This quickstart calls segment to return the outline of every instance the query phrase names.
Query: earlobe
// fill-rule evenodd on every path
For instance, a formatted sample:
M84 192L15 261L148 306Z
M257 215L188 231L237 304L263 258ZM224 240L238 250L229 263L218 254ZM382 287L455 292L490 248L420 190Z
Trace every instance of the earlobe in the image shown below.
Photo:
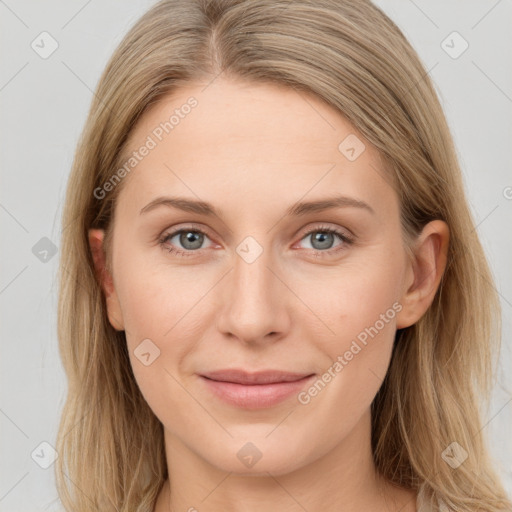
M90 229L88 233L90 248L92 255L96 274L101 287L105 294L109 320L112 326L117 330L124 330L124 326L121 309L113 281L112 277L107 269L105 253L103 245L104 237L104 230L100 229Z
M440 220L434 220L427 224L423 229L413 249L413 255L409 272L411 278L401 299L402 309L397 316L397 329L404 328L414 324L425 314L434 299L446 267L449 242L449 229L447 224Z

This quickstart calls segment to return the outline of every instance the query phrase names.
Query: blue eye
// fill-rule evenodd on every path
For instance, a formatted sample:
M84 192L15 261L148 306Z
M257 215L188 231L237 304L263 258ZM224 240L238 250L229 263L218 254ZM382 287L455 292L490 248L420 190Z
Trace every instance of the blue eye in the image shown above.
M164 236L160 241L160 243L164 249L181 257L193 256L193 253L200 249L205 237L207 234L197 228L191 229L182 228L182 229L166 234ZM179 235L178 241L185 250L177 249L172 245L167 245L166 242L171 239Z
M317 257L327 257L332 256L345 249L354 242L353 238L338 229L326 226L318 226L307 232L301 240L310 239L311 249ZM341 241L337 246L332 247L336 237Z
M180 229L163 235L159 242L162 248L170 253L180 257L188 257L195 256L200 251L205 240L209 236L203 230L196 228L182 228ZM301 239L301 241L310 237L312 246L310 249L314 251L318 257L328 256L346 248L346 246L353 243L353 239L346 234L332 227L318 226L307 232ZM169 241L176 237L183 250L176 246L176 242L169 244ZM333 247L336 237L342 242Z
M336 238L340 239L342 243L337 246L346 244L344 243L350 243L351 241L347 236L333 228L324 228L320 229L316 228L313 230L308 232L302 240L310 238L312 247L312 249L322 252L326 252L330 250Z

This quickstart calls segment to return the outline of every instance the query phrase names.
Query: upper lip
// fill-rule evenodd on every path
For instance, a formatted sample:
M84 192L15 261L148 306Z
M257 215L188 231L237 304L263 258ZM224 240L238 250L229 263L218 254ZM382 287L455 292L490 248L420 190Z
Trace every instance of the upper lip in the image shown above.
M249 385L252 384L265 384L296 381L314 374L310 373L297 373L278 370L266 370L254 372L248 372L244 370L236 369L225 369L204 373L200 375L212 380L236 383Z

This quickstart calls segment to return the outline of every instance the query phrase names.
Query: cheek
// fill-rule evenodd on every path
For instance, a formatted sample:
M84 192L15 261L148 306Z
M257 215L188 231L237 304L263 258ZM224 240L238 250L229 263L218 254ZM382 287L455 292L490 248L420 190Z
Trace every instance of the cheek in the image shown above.
M189 410L192 402L178 382L190 367L190 355L195 353L198 343L204 336L205 326L211 325L212 310L208 306L209 294L219 278L213 272L201 274L192 267L171 265L164 261L159 248L154 248L153 255L135 254L122 258L120 249L116 268L118 281L116 284L124 321L128 349L135 378L144 397L157 416L162 417L171 405Z
M198 283L190 287L190 280L184 287L173 279L169 279L165 282L149 275L146 279L132 279L130 288L126 290L123 299L122 308L125 321L127 342L134 371L140 366L134 358L138 357L144 346L155 353L159 364L165 359L165 366L172 373L176 373L176 369L185 357L194 347L196 342L200 337L200 323L196 317L201 310L199 303L201 297L207 293L207 287Z
M401 285L403 270L403 262L398 254L388 254L384 251L371 255L363 261L349 262L342 264L332 272L323 276L319 273L315 280L315 289L306 283L298 293L303 297L306 304L311 304L313 310L323 325L323 340L334 349L339 349L340 342L344 343L359 336L363 342L369 330L375 334L375 327L385 337L389 337L395 326L396 316L400 309ZM332 349L327 350L332 356Z
M323 305L325 322L335 332L316 336L316 344L327 362L320 370L316 380L298 396L298 400L304 407L302 419L304 431L316 431L320 420L323 431L323 439L320 443L328 450L333 443L347 436L369 410L387 372L394 342L396 316L402 307L395 299L394 287L388 288L385 278L381 281L359 279L353 282L348 278L343 281L345 288L338 293L322 297L322 301L316 303Z
M127 334L134 343L137 339L152 338L163 341L175 335L175 330L186 331L190 326L194 311L193 307L208 291L208 282L204 279L199 277L193 268L184 266L181 268L177 265L171 266L165 260L165 253L159 247L155 247L150 250L131 255L125 258L118 258L118 273L119 281L118 292Z
M173 280L163 281L160 277L150 273L140 272L136 275L132 274L129 285L123 291L122 309L125 320L127 345L133 372L139 388L146 401L157 417L167 425L174 425L169 414L173 410L173 417L179 416L181 411L191 411L194 403L179 382L181 365L188 355L194 348L194 341L198 339L195 328L190 322L188 313L192 305L197 302L197 286L185 287L185 293L175 288L180 285Z
M364 262L341 266L327 279L317 282L322 284L322 293L307 291L305 286L301 292L305 303L314 305L314 313L322 322L314 321L319 327L309 331L309 336L324 355L327 362L320 372L320 377L329 390L324 398L317 401L330 406L342 405L345 412L350 411L357 416L368 407L376 394L387 371L392 351L396 328L396 318L402 307L400 303L400 285L403 268L403 262L399 255L381 251L375 258L369 258ZM304 396L304 403L323 392L323 383L319 384Z

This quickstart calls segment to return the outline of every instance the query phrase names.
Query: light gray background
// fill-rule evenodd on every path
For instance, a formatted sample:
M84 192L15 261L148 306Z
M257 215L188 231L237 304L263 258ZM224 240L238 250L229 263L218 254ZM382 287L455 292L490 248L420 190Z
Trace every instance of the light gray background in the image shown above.
M110 55L130 26L154 2L138 0L105 2L80 0L47 2L0 0L0 45L1 53L0 88L1 170L0 221L2 243L0 277L1 332L0 461L0 511L59 511L52 466L44 470L30 457L35 449L41 462L50 452L41 442L54 444L60 412L67 386L58 353L56 323L58 253L43 263L33 252L33 247L45 236L58 247L60 242L60 219L65 189L76 143L83 126L95 86ZM507 390L512 389L512 269L510 264L512 248L512 187L511 159L512 109L512 4L510 0L435 1L419 0L377 0L377 4L398 24L420 55L436 86L457 145L471 206L495 276L503 310L503 348L500 371L490 411L486 415L484 428L508 490L512 495L512 402ZM43 30L49 32L60 46L51 56L44 60L30 46ZM455 30L470 44L467 50L454 60L440 44ZM460 49L460 41L446 43Z

